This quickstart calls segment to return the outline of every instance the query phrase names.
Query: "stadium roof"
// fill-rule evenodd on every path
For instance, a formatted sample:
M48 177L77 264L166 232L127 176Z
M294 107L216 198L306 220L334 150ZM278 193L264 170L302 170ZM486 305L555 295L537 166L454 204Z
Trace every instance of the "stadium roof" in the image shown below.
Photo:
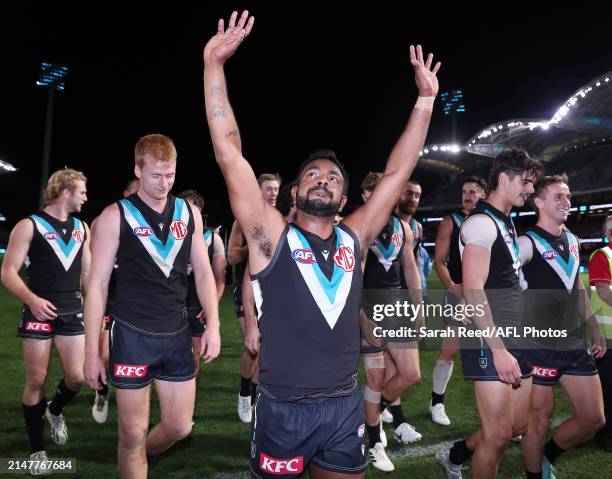
M482 168L495 156L509 146L520 146L525 148L531 156L547 163L564 154L612 143L612 70L596 78L580 88L564 102L551 119L535 119L521 118L495 122L474 135L466 145L428 145L423 148L419 168L428 169L454 176Z

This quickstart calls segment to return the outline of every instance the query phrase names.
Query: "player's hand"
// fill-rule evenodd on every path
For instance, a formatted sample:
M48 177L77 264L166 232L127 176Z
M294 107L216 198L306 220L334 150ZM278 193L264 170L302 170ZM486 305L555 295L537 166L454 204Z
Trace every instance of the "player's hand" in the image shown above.
M607 344L606 339L599 328L598 324L591 332L592 341L591 348L591 352L593 356L597 359L602 358L606 354L607 348Z
M107 384L107 377L105 368L102 361L97 353L96 355L86 355L83 368L85 382L93 389L98 390L102 388L102 386Z
M500 381L510 384L516 387L519 387L521 383L521 372L517 359L506 349L492 349L494 365Z
M36 319L40 321L46 321L55 319L57 316L56 312L57 308L50 302L37 296L34 300L27 304L28 307Z
M447 291L458 299L462 299L463 297L463 290L461 282L460 284L453 283L453 285L447 289Z
M373 332L376 324L373 320L362 317L360 326L363 339L370 345L379 347L383 345L383 341L382 338L376 337Z
M245 346L251 354L256 355L259 353L260 345L260 332L257 323L256 319L250 321L245 321L246 330L245 335Z
M220 353L221 342L219 330L218 328L207 327L203 334L201 338L201 357L204 359L204 363L207 364L213 361Z
M236 51L245 38L249 36L255 20L252 16L249 18L248 10L244 10L237 23L238 12L234 11L230 17L227 29L224 28L224 19L219 19L217 33L209 40L204 49L203 55L205 63L215 63L223 65Z
M428 54L427 59L424 61L422 49L421 45L417 45L416 48L412 45L410 45L410 60L415 72L415 81L419 92L419 96L424 97L429 97L436 96L439 89L438 80L436 75L441 65L438 61L433 68L431 68L433 60L433 54Z
M198 319L202 324L206 324L206 316L204 310L202 310L196 315L196 319Z

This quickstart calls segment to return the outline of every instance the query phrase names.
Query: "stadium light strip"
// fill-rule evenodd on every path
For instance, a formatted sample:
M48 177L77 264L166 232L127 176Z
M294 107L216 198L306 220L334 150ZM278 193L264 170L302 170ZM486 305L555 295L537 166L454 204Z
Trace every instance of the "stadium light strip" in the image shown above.
M604 240L600 238L595 238L597 239L579 239L579 242L582 243L603 243L604 241Z
M531 211L526 211L522 212L520 212L519 211L518 216L532 216L536 214L535 212Z
M431 218L424 218L423 217L422 222L441 222L443 219L443 217L433 217Z
M17 171L17 168L16 168L10 164L1 160L0 161L0 168L9 172L13 172Z
M432 151L437 152L439 151L449 153L456 154L461 152L463 148L457 144L443 144L441 145L428 145L421 151L419 156L422 156L424 154L428 154Z
M593 205L589 206L589 210L593 210L608 209L612 208L612 204L602 204L598 205Z
M423 246L426 247L431 247L435 246L435 243L423 243Z

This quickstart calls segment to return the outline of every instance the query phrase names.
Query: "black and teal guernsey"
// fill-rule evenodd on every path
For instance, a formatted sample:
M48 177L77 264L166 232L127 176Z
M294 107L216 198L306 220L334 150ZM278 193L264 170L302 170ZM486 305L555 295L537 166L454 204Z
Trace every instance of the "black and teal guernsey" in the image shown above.
M403 225L400 219L392 214L389 220L368 251L363 276L363 284L365 289L388 289L401 288L400 274L401 270L401 259L405 243L405 233Z
M113 319L144 334L163 335L177 334L188 327L186 312L187 284L187 277L194 223L193 215L187 202L169 194L164 211L160 214L144 203L136 193L118 202L121 219L120 240L116 261L120 266L116 272L116 281L113 310Z
M361 254L359 240L351 229L343 224L335 226L329 238L323 239L306 231L293 223L285 227L269 264L265 269L251 277L259 316L260 338L260 384L271 395L281 398L345 395L355 389L360 353L359 317L362 289Z

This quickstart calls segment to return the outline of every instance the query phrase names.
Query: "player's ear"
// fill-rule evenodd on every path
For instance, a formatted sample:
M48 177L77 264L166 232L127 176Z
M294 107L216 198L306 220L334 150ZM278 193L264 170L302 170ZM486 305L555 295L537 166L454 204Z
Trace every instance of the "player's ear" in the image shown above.
M295 185L291 187L291 196L293 205L296 205L297 203L296 199L297 197L298 185Z
M343 195L341 200L340 205L338 212L341 212L345 205L347 201L347 196L345 195Z

